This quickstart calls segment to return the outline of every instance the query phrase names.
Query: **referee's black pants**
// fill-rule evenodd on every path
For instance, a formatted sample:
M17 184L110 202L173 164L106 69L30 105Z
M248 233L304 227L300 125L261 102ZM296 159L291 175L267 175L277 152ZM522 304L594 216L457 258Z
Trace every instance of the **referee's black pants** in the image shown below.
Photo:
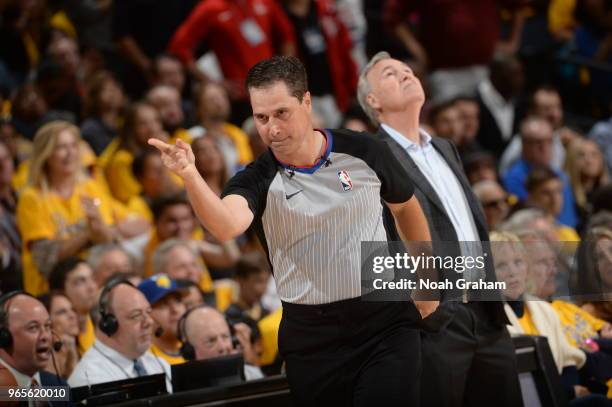
M358 298L321 305L302 305L283 303L283 316L279 332L279 350L286 363L286 372L292 396L297 406L419 406L421 362L420 333L415 324L422 318L412 302L368 302Z
M506 407L523 407L514 347L505 325L492 320L491 316L485 309L487 302L471 302L466 304L456 304L456 311L446 327L436 332L422 331L422 356L423 370L421 380L421 407L478 407L483 406ZM427 324L427 318L422 323Z

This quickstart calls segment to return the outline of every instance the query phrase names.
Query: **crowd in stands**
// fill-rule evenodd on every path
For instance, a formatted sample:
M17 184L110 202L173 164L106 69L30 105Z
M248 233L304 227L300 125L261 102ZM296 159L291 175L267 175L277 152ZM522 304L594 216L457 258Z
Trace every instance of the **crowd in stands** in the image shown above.
M545 335L571 398L600 393L612 398L612 35L612 1L606 0L219 0L151 1L0 0L0 293L23 290L33 297L13 298L3 304L6 315L0 324L13 324L13 318L32 318L42 335L9 354L0 348L0 370L8 364L28 377L39 371L51 372L78 386L171 371L169 365L242 351L247 380L282 372L276 340L282 311L264 250L251 230L233 241L216 241L198 222L179 178L163 166L159 152L146 143L150 138L191 143L198 171L214 192L221 196L226 181L266 150L254 126L244 80L252 64L276 54L299 56L308 72L315 127L375 132L376 128L357 102L358 76L368 58L383 49L410 65L425 87L427 98L421 122L428 134L453 141L489 225L498 280L513 282L504 293L510 333ZM41 355L53 347L54 360Z

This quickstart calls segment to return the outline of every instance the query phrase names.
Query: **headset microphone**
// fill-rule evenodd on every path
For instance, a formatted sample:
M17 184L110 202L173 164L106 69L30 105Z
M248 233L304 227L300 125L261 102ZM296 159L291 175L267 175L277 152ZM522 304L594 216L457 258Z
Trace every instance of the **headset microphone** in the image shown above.
M52 347L53 351L58 352L60 352L64 344L59 335L54 331L51 332L52 340Z
M332 162L328 157L325 161L324 167L325 165L326 169L328 167L332 164Z
M164 329L160 326L155 329L154 334L155 337L158 338L162 336L164 332Z

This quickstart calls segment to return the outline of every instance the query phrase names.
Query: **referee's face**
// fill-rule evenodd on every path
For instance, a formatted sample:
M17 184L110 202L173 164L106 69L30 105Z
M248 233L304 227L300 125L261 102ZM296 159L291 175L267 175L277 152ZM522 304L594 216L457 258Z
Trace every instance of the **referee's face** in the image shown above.
M285 157L293 157L300 151L306 135L312 132L311 101L309 91L305 94L301 102L291 94L284 82L277 82L272 85L260 88L250 88L249 90L254 119L259 134L263 141L275 154L281 160Z

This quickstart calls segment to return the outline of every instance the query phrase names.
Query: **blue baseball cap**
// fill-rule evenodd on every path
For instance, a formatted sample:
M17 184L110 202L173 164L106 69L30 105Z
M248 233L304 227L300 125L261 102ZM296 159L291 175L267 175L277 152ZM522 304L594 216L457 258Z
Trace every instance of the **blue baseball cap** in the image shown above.
M182 289L178 286L176 282L164 274L157 274L142 281L137 288L143 293L150 304L153 305L167 295L174 293L182 294Z

